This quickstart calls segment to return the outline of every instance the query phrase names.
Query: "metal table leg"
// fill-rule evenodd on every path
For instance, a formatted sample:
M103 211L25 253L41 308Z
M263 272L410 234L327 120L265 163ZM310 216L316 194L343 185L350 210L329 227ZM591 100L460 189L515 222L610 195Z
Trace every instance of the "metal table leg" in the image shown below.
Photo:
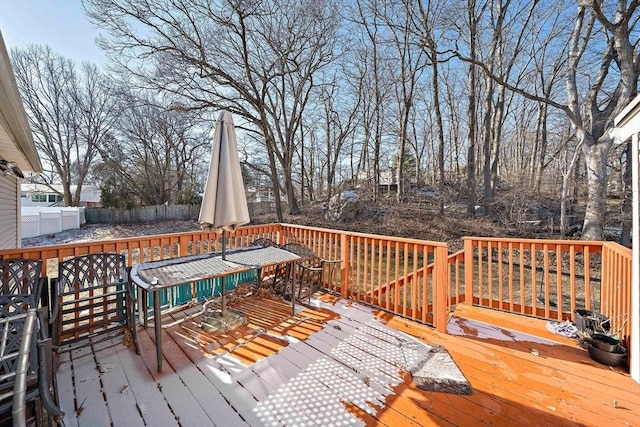
M160 303L160 299L157 290L152 292L153 297L154 311L154 323L156 346L157 364L157 368L158 372L162 372L162 328L161 324Z
M292 312L292 316L296 315L295 314L295 286L296 282L295 277L295 265L292 264L292 270L291 268L292 273L291 278L291 288L292 286L291 292Z

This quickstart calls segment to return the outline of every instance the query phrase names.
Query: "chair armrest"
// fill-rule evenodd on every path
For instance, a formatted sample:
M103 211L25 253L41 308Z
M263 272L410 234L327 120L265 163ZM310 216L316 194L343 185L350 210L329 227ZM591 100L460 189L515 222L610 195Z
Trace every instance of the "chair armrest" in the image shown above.
M50 393L50 388L53 372L53 360L51 338L38 341L38 386L42 403L49 416L51 416L56 423L60 423L64 417L65 413L58 407Z
M320 265L319 267L318 264L316 264L311 265L299 264L300 267L305 270L314 272L315 271L322 271L323 269L324 268Z
M49 311L50 315L49 316L49 323L53 323L57 317L58 312L59 308L58 299L57 294L58 296L57 287L59 282L59 278L52 278L50 281L50 289L51 303Z

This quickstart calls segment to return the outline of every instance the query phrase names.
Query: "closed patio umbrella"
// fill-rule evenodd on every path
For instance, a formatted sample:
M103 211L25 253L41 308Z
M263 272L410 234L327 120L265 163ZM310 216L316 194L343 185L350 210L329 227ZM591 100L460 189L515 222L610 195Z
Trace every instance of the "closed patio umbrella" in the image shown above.
M226 231L235 231L237 227L246 224L250 221L239 160L235 130L231 113L222 110L217 121L213 141L212 156L200 211L199 220L203 229L218 232L222 231L222 258L225 259ZM222 278L222 316L226 315L225 278Z

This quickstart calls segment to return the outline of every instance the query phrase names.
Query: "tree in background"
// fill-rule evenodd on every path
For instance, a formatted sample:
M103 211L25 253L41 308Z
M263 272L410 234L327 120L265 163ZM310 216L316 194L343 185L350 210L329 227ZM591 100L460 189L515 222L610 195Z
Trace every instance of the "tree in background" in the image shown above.
M14 71L37 147L44 160L45 172L42 178L49 183L62 183L65 206L78 206L80 202L80 194L97 154L98 147L104 143L118 116L118 108L115 108L116 99L113 95L114 83L92 64L84 63L78 68L73 62L55 53L48 47L32 46L22 49L12 49L11 54ZM71 185L76 185L75 193L71 192Z
M486 59L458 50L458 57L480 69L492 83L535 102L542 102L563 112L570 124L584 155L587 197L582 237L589 240L601 240L606 210L607 169L609 150L613 142L609 132L614 118L636 95L640 68L637 27L639 2L593 0L577 2L529 2L532 14L521 14L517 12L523 4L506 0L488 0L484 5L487 20L492 20L496 13L510 20L518 34L525 34L526 47L530 53L517 74L504 73L494 66L495 55ZM565 82L565 92L537 91L535 85L521 77L528 68L533 75L543 70L548 80L560 78ZM555 47L554 52L562 61L549 61L553 66L535 61L540 58L539 53L550 46ZM504 49L511 50L518 49L521 37L504 39ZM546 14L546 18L533 25L528 16L540 17ZM485 136L490 129L488 123L484 123ZM486 108L492 108L494 104L488 101ZM552 6L557 12L547 14ZM535 39L530 39L529 34L536 34ZM556 44L559 40L563 42L559 48ZM497 64L504 67L509 62ZM572 23L567 29L565 23Z
M101 181L102 193L109 196L111 201L128 205L195 204L200 202L201 181L206 175L206 168L209 157L211 141L208 136L211 130L198 112L183 111L179 108L168 109L155 103L153 98L127 91L123 91L120 95L119 107L121 115L110 136L99 148L101 160L100 173L96 178Z
M190 0L186 1L166 0L143 2L132 0L84 0L83 4L91 20L109 33L109 37L100 41L119 71L127 75L131 84L152 88L182 103L190 110L227 110L243 118L250 126L249 132L256 132L265 149L276 202L278 220L283 220L280 196L280 180L284 183L290 213L300 213L292 173L295 150L302 121L312 93L322 81L319 71L334 59L339 21L338 8L333 1L299 0L252 2Z
M52 158L49 176L69 183L83 176L96 155L86 148L99 145L102 163L88 168L104 185L106 197L123 204L173 203L197 199L203 155L190 152L207 132L206 117L213 111L226 108L237 116L238 133L249 176L269 180L279 222L286 199L291 213L298 213L302 203L328 197L341 186L367 181L376 199L383 167L396 162L401 175L407 175L407 152L413 156L418 181L445 189L460 188L460 201L473 216L479 203L503 218L514 212L506 193L517 186L522 210L536 200L562 201L563 208L580 216L585 208L583 238L600 239L605 214L621 219L617 203L606 203L608 173L622 174L623 154L611 149L610 120L636 95L638 79L638 0L616 1L539 0L534 2L506 0L468 0L463 7L442 1L396 0L239 2L231 0L162 0L154 3L129 0L83 0L93 21L109 31L100 44L108 50L110 77L126 82L125 99L113 85L88 85L94 93L115 93L119 103L106 114L95 108L80 108L99 101L100 96L81 96L85 80L100 81L63 60L31 77L41 58L21 62L25 81L57 76L46 88L31 93L50 93L42 98L24 96L32 104L34 130L42 135L43 158ZM461 207L439 200L440 213ZM619 209L628 210L630 203L621 203Z

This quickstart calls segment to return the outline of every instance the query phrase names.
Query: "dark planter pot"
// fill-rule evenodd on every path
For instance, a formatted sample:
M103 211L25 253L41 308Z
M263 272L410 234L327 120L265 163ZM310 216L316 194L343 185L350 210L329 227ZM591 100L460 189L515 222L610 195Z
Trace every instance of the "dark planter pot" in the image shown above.
M620 343L619 340L613 337L602 334L593 334L591 337L595 346L599 349L608 352L616 352L617 348Z
M589 344L588 348L588 352L591 358L596 361L602 364L613 367L621 365L625 359L627 355L627 350L622 346L617 346L616 351L612 352L601 350L593 345Z

